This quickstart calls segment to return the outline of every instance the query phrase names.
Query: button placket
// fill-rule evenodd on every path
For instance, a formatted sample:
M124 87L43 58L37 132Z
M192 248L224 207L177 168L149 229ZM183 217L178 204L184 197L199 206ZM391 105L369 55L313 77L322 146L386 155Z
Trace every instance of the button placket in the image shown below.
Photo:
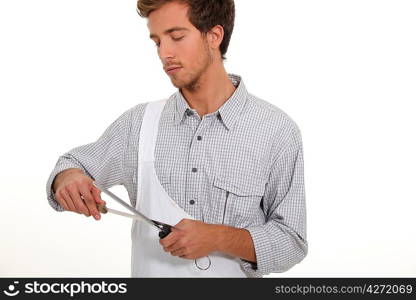
M203 172L200 172L200 168L204 166L203 165L204 149L200 146L203 144L194 142L195 141L202 141L202 133L208 126L211 118L202 118L194 132L190 145L188 160L188 172L186 187L186 205L188 206L188 210L194 217L198 219L202 219L201 203L198 199L199 193L199 188L201 184Z

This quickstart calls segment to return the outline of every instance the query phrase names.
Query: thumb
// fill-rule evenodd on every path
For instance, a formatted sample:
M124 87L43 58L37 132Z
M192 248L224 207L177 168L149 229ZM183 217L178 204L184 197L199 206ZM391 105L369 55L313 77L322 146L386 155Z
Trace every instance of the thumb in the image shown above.
M185 219L182 219L181 221L177 223L174 227L175 229L179 229L179 230L184 228L186 226L186 222Z

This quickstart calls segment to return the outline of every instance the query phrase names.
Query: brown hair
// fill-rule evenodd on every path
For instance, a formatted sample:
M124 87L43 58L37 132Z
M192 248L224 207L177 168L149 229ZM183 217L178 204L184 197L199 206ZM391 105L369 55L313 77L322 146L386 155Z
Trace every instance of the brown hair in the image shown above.
M220 51L223 59L224 59L229 45L234 26L235 12L234 0L137 0L137 11L140 16L146 18L150 15L151 12L159 8L166 3L175 1L187 4L189 8L188 15L189 20L201 33L205 34L215 26L220 24L224 30L224 35L223 40L220 46Z

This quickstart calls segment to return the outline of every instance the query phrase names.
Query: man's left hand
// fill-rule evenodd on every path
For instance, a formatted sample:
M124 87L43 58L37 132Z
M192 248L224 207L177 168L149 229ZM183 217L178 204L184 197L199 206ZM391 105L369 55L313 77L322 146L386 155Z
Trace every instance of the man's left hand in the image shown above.
M186 219L182 219L179 223L174 226L169 234L164 239L160 239L160 243L166 252L170 252L174 256L178 256L187 259L195 259L203 257L216 250L218 239L218 226L213 224L209 224L196 220Z

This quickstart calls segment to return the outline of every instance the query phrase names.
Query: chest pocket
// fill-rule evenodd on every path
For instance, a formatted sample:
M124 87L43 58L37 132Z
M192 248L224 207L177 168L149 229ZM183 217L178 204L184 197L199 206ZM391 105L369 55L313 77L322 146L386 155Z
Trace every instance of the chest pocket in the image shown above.
M264 215L261 206L262 199L264 195L266 182L265 180L258 178L251 178L249 183L246 178L240 181L236 181L233 177L219 176L217 175L214 179L213 185L218 211L221 212L216 221L218 223L241 228L254 224L258 224L264 222Z

